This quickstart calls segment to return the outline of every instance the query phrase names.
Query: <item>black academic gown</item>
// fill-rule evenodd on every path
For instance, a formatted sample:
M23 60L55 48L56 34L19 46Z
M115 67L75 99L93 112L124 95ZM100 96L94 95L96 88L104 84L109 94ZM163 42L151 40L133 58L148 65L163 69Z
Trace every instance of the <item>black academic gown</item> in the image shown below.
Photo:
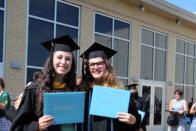
M118 121L118 119L112 119L104 117L96 116L90 116L89 118L89 99L91 99L91 95L92 91L91 89L90 91L86 92L85 107L85 122L83 128L84 131L133 131L137 131L140 126L141 117L138 113L137 106L136 108L135 102L134 102L132 97L130 97L130 100L128 112L135 116L136 118L136 123L132 125L131 125ZM88 124L90 123L90 125ZM90 122L89 121L90 119ZM90 130L89 129L90 127Z
M36 88L37 88L36 84L35 84L30 87L27 87L25 90L24 95L23 97L17 113L15 119L13 120L13 124L11 128L11 131L38 131L39 127L38 126L38 120L40 116L37 115L36 110ZM62 128L58 125L54 125L47 128L47 131L60 131L60 128ZM53 91L50 92L58 92L53 90Z

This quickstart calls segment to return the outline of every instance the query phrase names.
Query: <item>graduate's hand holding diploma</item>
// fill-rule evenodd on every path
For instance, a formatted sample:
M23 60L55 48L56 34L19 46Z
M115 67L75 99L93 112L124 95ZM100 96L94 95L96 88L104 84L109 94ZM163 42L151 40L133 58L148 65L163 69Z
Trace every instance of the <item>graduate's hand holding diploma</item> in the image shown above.
M45 130L50 126L53 124L53 117L50 115L45 115L39 118L39 131Z
M133 114L123 112L119 112L118 114L117 112L117 118L118 120L127 124L131 124L129 125L135 124L136 120L135 116L131 115Z

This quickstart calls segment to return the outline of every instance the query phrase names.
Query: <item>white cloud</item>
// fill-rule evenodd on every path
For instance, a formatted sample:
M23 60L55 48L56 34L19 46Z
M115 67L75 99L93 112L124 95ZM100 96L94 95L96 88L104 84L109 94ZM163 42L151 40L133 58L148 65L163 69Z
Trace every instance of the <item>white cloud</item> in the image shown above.
M196 12L192 12L195 14L196 16Z

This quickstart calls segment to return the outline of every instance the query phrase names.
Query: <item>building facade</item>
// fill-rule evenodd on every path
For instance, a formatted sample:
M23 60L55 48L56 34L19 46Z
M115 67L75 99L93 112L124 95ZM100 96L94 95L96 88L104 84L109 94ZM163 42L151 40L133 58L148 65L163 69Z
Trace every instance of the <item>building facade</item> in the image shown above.
M111 62L115 69L119 78L123 81L125 85L132 82L137 82L140 84L138 88L140 95L145 97L149 102L149 115L148 130L165 130L166 126L165 121L167 115L166 111L169 100L173 98L174 90L178 88L183 89L185 98L189 103L192 97L196 101L195 93L196 77L196 15L190 13L166 2L161 0L71 0L0 0L0 74L5 80L7 89L13 98L19 94L24 88L26 83L32 79L32 73L37 70L41 70L48 53L45 49L41 47L40 43L57 36L68 34L78 43L81 48L75 55L77 56L77 74L80 75L81 69L81 61L79 57L80 53L82 52L95 41L99 42L118 51L117 55L112 58Z

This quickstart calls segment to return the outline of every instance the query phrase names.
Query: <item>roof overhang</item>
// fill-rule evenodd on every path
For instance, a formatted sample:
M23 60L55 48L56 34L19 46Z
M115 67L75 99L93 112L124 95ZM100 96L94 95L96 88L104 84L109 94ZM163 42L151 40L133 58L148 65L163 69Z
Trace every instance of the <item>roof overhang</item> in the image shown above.
M163 11L175 16L186 20L195 24L196 24L196 15L179 7L176 6L170 3L165 0L142 0L140 1L155 7Z
M196 28L196 14L194 14L181 8L174 5L170 3L165 0L121 0L123 1L139 7L141 5L143 5L145 9L145 11L148 11L152 13L169 19L175 21L178 19L185 25L192 26L190 27Z

